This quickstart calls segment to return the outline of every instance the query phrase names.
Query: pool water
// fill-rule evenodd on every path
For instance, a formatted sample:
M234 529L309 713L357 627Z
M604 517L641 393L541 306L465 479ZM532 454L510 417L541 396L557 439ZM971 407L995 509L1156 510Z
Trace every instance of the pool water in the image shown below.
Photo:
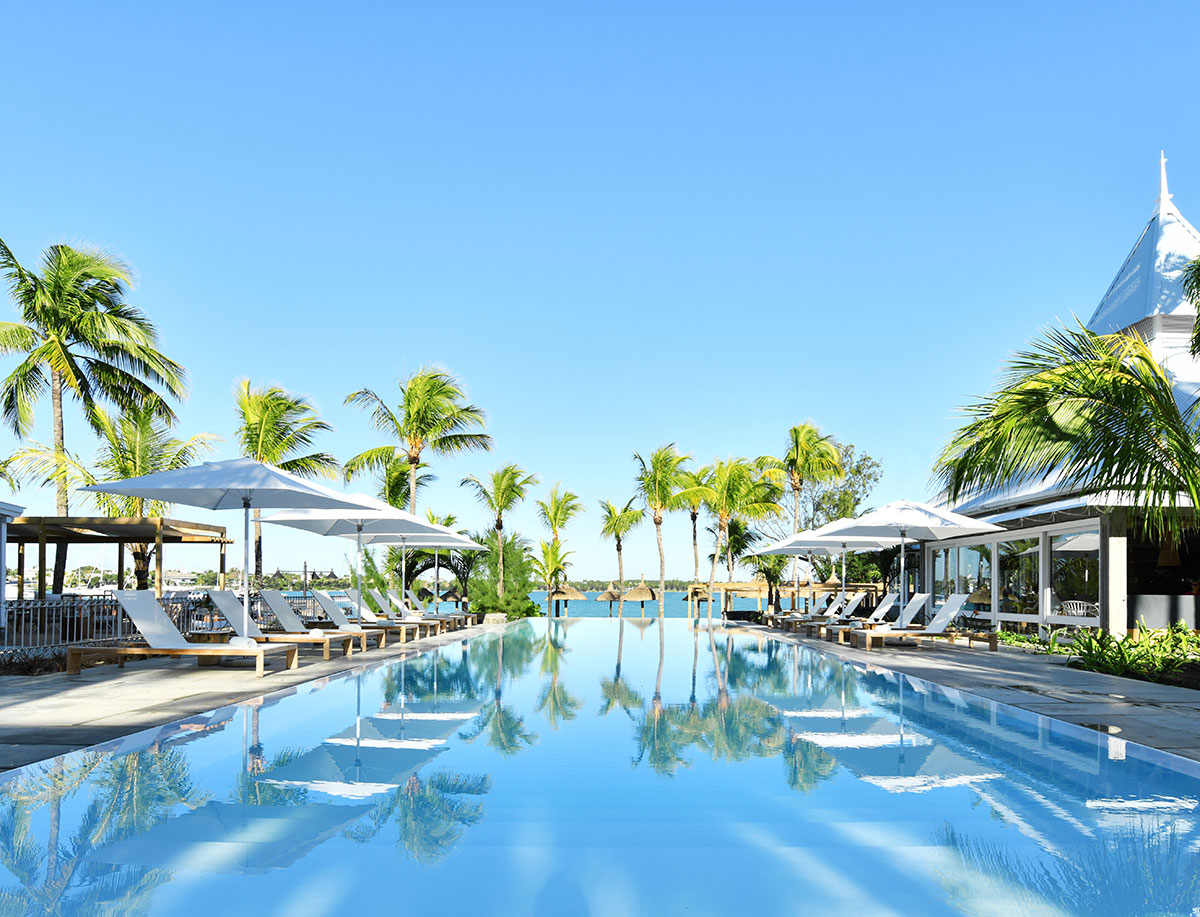
M784 913L927 914L1190 914L1200 903L1199 773L1194 763L878 668L863 668L757 634L687 621L527 621L432 652L314 682L12 772L0 781L0 912L243 914L430 913L595 915Z

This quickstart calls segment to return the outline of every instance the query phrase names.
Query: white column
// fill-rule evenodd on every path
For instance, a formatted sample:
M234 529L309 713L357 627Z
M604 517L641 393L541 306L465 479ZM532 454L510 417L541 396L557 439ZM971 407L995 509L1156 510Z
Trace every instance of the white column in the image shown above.
M7 581L6 548L7 529L8 517L0 514L0 628L6 628L7 624L6 597Z

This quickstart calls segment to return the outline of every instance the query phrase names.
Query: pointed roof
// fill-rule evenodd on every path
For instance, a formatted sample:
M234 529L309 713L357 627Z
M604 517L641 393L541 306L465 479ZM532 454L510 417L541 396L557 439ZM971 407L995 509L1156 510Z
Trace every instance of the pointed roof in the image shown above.
M1200 232L1188 222L1174 205L1167 185L1166 156L1160 157L1160 191L1150 220L1087 324L1088 329L1098 333L1112 333L1121 331L1150 316L1179 314L1194 316L1197 309L1183 296L1182 273L1188 262L1200 257Z

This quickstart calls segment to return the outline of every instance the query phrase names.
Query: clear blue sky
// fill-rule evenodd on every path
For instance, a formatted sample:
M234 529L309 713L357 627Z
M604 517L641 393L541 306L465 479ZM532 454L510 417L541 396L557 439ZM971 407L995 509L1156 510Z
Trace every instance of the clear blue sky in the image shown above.
M929 466L963 402L991 387L1002 359L1055 317L1089 316L1152 212L1159 148L1166 148L1175 203L1194 221L1200 218L1200 128L1194 115L1195 61L1188 42L1200 25L1194 2L1139 9L1113 4L806 4L776 3L101 4L10 5L0 35L0 75L8 88L0 168L0 235L27 264L53 241L86 241L119 251L140 275L133 300L159 323L167 352L191 370L191 398L180 410L182 432L232 433L232 385L243 375L311 395L337 430L322 445L343 459L377 442L362 414L341 404L346 393L366 385L394 396L398 378L431 361L460 374L488 416L496 453L433 461L439 479L423 500L474 527L486 522L457 481L510 460L580 493L589 511L565 532L580 576L613 576L612 545L599 541L596 500L631 495L634 453L673 440L699 459L780 451L787 427L807 419L880 459L886 473L871 503L928 495ZM347 548L309 535L271 531L266 567L345 563ZM668 576L690 575L690 537L685 516L667 523ZM658 573L652 525L627 542L627 575ZM209 552L177 549L167 566L211 567ZM27 490L15 498L35 513L53 510L52 494ZM531 501L512 521L526 535L540 536ZM235 517L178 509L177 516L237 525ZM74 423L67 445L90 454L88 438ZM49 438L49 403L40 411L38 438Z

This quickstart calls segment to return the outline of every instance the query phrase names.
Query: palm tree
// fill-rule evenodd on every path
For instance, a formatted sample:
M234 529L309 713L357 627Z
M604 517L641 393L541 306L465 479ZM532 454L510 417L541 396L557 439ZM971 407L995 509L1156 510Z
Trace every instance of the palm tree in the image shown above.
M35 403L49 388L53 423L52 447L63 462L66 456L63 408L64 394L81 403L88 414L97 402L107 401L123 409L149 404L164 420L175 419L159 389L178 399L186 393L186 370L160 352L156 328L141 311L124 302L132 270L114 256L96 249L53 245L44 250L40 275L23 267L0 239L0 267L22 316L20 322L0 322L0 355L23 353L23 359L0 384L0 408L5 423L22 439L33 429ZM60 545L56 550L52 591L61 592L66 569L67 545ZM61 517L69 514L67 479L57 475L56 513Z
M610 501L600 501L603 516L601 531L602 537L614 539L617 553L620 593L625 593L625 584L623 573L622 545L624 536L642 521L644 514L641 509L633 508L636 497L630 499L623 508L618 508ZM618 616L623 618L623 597L618 604Z
M510 463L492 472L488 481L482 481L474 476L465 477L460 484L473 490L478 501L493 514L497 545L498 565L498 578L497 589L499 598L503 599L505 590L504 578L503 517L525 498L530 487L538 482L536 475L524 472L516 463Z
M1198 310L1197 319L1193 326L1190 351L1193 356L1200 355L1200 257L1189 263L1185 268L1181 279L1184 295Z
M730 458L726 460L715 460L711 467L711 476L702 491L706 506L717 522L717 536L708 585L708 616L710 623L712 616L712 596L722 543L727 539L731 519L754 520L777 514L780 510L777 501L778 487L756 468L756 464L744 458Z
M560 485L556 483L549 494L547 500L537 500L539 518L551 531L553 540L557 542L560 538L560 532L574 516L586 510L576 494L568 490L560 493L559 489Z
M532 567L542 583L546 584L547 594L547 617L551 617L551 607L552 603L550 595L561 581L565 579L567 569L570 565L567 559L573 552L562 550L561 542L554 540L548 542L540 541L541 556L532 558Z
M410 477L408 463L403 460L396 460L389 463L380 473L379 497L391 506L402 509L407 508L413 500L411 490L413 481ZM422 462L418 467L415 483L418 494L438 479L435 475L423 470L428 466Z
M491 451L493 439L485 433L471 431L484 429L487 414L478 406L464 402L465 394L461 381L443 369L423 367L400 383L400 404L394 412L374 390L364 388L347 396L344 403L370 409L373 426L379 431L394 438L397 443L366 450L346 462L347 479L367 470L383 472L394 462L407 462L409 473L409 511L415 513L417 504L417 473L423 451L427 448L437 455L446 455L475 450Z
M777 466L785 473L793 498L793 535L800 532L800 496L805 483L822 483L844 479L845 473L840 451L830 436L822 436L817 425L807 422L791 428L788 432L787 447ZM799 557L792 560L793 572L793 590L791 606L795 611L797 599L799 578Z
M1057 474L1061 486L1084 493L1114 492L1132 499L1148 537L1174 540L1195 524L1189 507L1200 504L1200 418L1194 405L1183 411L1176 401L1171 379L1140 337L1122 334L1099 335L1081 327L1055 329L1011 360L1000 388L987 398L964 409L969 421L953 434L935 466L934 475L951 500Z
M691 520L693 540L694 566L693 582L699 582L699 572L700 558L698 542L698 516L704 504L703 487L707 484L710 471L706 466L694 471L686 470L681 473L680 483L683 490L678 499L678 508L688 510Z
M90 467L70 453L61 454L51 446L35 443L13 455L13 464L22 474L41 478L44 483L58 483L64 477L68 487L73 488L186 467L211 448L216 436L205 432L182 440L172 436L170 426L148 403L128 408L117 418L98 405L92 407L90 422L101 438L101 446ZM137 497L95 493L89 495L105 515L116 517L159 517L167 515L169 504ZM129 548L133 558L137 590L147 590L152 547L144 543L130 543Z
M673 442L660 447L651 454L648 461L636 452L634 458L638 465L636 480L636 490L650 513L655 526L660 563L660 575L658 599L660 618L665 614L665 557L662 538L662 525L664 513L674 507L683 496L681 485L682 466L691 456L679 454Z
M320 419L316 409L307 398L293 394L277 386L252 388L248 379L242 379L235 387L234 394L238 426L234 434L243 456L276 466L290 473L309 478L320 476L336 478L341 469L333 455L323 452L300 453L311 448L318 434L332 431L332 426ZM257 507L254 511L255 527L255 583L262 585L262 532L259 520L261 512Z

